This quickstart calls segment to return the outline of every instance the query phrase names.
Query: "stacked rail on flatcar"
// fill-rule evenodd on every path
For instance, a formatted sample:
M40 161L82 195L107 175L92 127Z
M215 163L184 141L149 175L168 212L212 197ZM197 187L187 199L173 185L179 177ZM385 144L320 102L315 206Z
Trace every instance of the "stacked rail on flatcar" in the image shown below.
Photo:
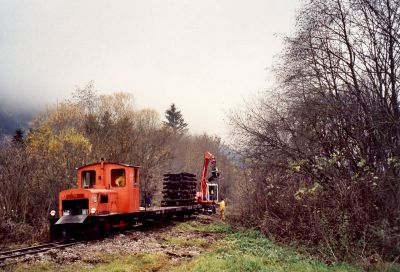
M194 174L182 172L183 173L173 174L169 173L164 175L163 186L163 199L162 203L161 203L163 207L172 206L181 206L194 205L196 200L196 188L197 182L196 175Z

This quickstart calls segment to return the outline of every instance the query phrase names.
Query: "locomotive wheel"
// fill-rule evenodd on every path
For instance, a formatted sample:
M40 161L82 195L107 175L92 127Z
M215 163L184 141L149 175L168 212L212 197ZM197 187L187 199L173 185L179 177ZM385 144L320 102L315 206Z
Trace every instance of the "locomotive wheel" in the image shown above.
M100 237L100 225L98 221L96 221L92 223L89 228L88 231L89 232L87 236L88 236L89 240L98 240Z
M183 220L185 216L185 214L183 213L179 213L175 216L177 216L178 220Z
M100 237L107 236L110 234L111 228L111 224L106 220L101 220L99 223L99 234L102 236Z

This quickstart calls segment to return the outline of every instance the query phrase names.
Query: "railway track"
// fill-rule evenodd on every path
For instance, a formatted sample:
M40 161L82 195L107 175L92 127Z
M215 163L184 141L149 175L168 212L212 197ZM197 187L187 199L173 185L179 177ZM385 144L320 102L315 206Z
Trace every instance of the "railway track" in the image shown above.
M17 258L19 258L27 255L31 255L39 253L48 251L52 249L58 249L67 247L86 242L84 241L73 241L71 242L59 242L44 244L41 245L28 247L19 249L0 252L0 267L4 267L11 264L17 263L22 261L24 261Z
M32 255L48 251L52 249L58 249L65 248L71 246L88 242L88 240L81 240L79 241L70 241L68 242L64 241L45 244L12 250L0 252L0 269L10 265L26 261L26 259L20 258L27 255ZM155 222L148 222L148 224L139 223L135 225L130 226L129 228L124 231L118 233L130 235L138 231L144 231L154 229L156 224L154 225ZM101 241L104 237L96 240L91 241ZM107 236L108 237L112 237L116 234Z
M52 249L59 249L64 248L78 244L81 244L87 242L87 240L82 240L80 241L72 241L66 242L66 241L50 243L18 249L0 252L0 268L13 264L25 261L24 259L20 258L27 255L32 255L48 251ZM127 234L131 234L143 228L145 226L142 224L136 224L138 225L131 226L131 228L121 233ZM96 241L102 240L101 238Z

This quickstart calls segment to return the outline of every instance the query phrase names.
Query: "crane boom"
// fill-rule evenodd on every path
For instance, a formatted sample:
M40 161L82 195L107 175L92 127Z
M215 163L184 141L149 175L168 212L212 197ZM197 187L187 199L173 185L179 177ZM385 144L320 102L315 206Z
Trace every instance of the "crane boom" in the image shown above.
M200 191L196 193L196 198L198 204L202 205L203 212L207 212L216 213L216 207L218 200L218 186L217 182L219 175L219 173L216 165L217 163L214 155L207 151L204 154L204 159L201 177ZM207 183L207 172L210 162L211 164L211 176L209 177Z
M206 194L206 190L207 188L206 183L206 179L208 166L210 162L215 165L216 163L215 157L208 151L204 153L204 159L202 172L201 181L201 191L203 200L205 200Z

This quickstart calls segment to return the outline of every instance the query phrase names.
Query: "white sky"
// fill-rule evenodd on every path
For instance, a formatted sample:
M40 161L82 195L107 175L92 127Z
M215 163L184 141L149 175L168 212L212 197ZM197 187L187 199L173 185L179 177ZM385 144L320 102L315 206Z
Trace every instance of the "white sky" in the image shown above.
M242 100L271 86L272 77L266 69L273 64L274 58L282 49L281 38L275 34L290 34L295 25L295 12L299 7L299 0L253 0L249 1L219 0L179 0L108 1L96 0L88 1L68 0L62 1L52 0L44 1L0 0L0 99L12 100L14 104L29 105L51 104L69 97L77 85L82 87L92 79L95 83L95 87L103 93L122 91L133 93L137 108L155 108L164 120L164 112L172 102L179 107L192 133L206 132L227 138L226 112L239 106Z

